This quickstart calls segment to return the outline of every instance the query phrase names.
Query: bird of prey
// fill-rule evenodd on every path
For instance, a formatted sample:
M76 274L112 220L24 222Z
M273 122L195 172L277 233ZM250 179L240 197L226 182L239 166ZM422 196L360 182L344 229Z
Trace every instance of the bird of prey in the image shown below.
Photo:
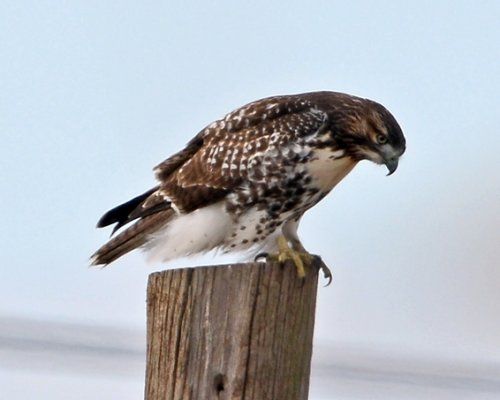
M264 253L281 261L292 260L300 277L305 275L304 267L310 256L299 240L297 229L302 215L329 193L362 159L386 165L390 175L397 169L399 157L405 152L405 138L399 125L391 113L377 102L343 93L323 91L301 94L270 97L253 102L239 108L201 130L183 149L155 167L157 186L104 214L96 226L104 227L115 223L113 233L125 226L123 230L96 251L91 260L92 265L107 265L131 250L139 248L146 250L152 262L165 262L180 257L217 249L227 251L244 251L251 254Z

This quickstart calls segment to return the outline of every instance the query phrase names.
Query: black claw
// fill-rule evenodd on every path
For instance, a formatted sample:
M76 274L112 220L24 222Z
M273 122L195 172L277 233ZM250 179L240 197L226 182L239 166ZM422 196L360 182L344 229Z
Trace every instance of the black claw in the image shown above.
M263 262L267 262L267 259L269 255L270 254L266 252L262 252L262 253L257 254L254 259L254 262L262 262L262 261L259 260L263 258L264 260Z
M330 273L329 269L327 273L324 269L323 271L324 277L324 278L329 280L328 281L324 286L325 287L329 286L331 283L333 278L331 272Z
M314 261L319 267L323 273L325 279L329 280L328 281L324 286L325 287L329 286L331 284L333 277L331 271L323 262L320 256L316 255L312 255L315 259Z

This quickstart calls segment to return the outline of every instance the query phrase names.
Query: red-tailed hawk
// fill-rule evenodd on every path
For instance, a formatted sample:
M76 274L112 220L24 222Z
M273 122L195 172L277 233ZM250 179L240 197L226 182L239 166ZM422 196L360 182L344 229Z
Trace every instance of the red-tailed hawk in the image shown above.
M300 275L304 274L302 258L307 254L297 235L297 227L304 212L315 205L363 159L387 166L390 175L397 169L399 157L405 152L405 138L399 125L387 109L374 101L336 92L315 92L303 94L271 97L256 101L237 109L203 129L179 152L154 168L158 185L145 193L107 212L98 222L98 227L116 224L112 233L124 226L129 226L101 247L90 259L93 265L106 265L139 246L148 251L150 260L164 262L179 257L207 251L217 248L223 251L253 251L280 255L279 259L291 258L297 267Z

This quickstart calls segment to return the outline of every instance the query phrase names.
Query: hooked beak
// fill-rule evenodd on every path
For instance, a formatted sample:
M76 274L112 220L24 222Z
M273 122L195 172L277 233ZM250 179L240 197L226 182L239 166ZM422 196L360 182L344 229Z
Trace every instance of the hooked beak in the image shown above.
M399 157L394 157L385 160L385 164L388 170L388 172L387 176L388 176L394 173L396 170L398 166Z

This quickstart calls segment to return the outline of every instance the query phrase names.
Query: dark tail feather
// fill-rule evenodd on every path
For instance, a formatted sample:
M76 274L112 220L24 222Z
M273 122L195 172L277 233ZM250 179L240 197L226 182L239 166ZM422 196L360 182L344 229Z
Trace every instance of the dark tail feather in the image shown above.
M172 209L167 209L144 217L109 241L96 251L90 258L91 265L107 265L123 255L141 246L146 243L148 235L155 232L166 224L175 213Z
M156 187L122 204L110 210L103 215L98 222L97 225L98 228L104 227L112 224L117 223L121 226L125 223L132 212L145 200L159 188Z

